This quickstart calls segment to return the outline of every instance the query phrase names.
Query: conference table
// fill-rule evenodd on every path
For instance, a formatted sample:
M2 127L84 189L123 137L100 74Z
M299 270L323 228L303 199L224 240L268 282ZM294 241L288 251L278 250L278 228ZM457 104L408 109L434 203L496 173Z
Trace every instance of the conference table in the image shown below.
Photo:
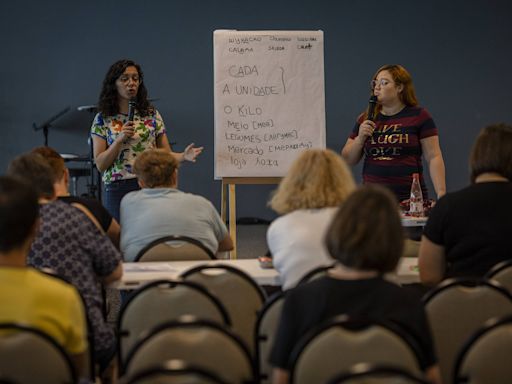
M149 282L161 279L177 279L183 272L200 265L229 265L240 269L248 274L260 285L277 286L281 285L280 279L276 270L272 268L262 268L257 259L218 259L220 260L203 261L205 260L193 261L155 262L131 262L123 263L123 275L122 279L109 285L109 287L121 290L128 290L135 289ZM407 257L401 259L396 272L386 276L391 280L401 284L406 284L419 282L418 262L416 257Z

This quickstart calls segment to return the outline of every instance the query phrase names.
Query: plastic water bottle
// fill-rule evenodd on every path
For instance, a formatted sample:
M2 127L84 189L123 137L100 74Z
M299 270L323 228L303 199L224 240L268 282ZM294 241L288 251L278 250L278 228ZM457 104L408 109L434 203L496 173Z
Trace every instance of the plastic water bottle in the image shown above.
M424 215L423 196L418 173L413 173L413 179L411 187L410 198L410 207L409 212L410 216L419 217L425 216Z

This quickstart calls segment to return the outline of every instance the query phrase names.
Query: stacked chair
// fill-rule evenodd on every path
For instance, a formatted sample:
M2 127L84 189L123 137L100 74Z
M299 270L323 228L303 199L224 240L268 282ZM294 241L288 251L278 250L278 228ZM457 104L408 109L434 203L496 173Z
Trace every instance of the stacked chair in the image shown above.
M484 326L474 333L461 349L456 360L453 375L453 383L457 384L461 383L474 384L486 383L499 384L503 384L510 383L512 378L512 366L511 362L512 350L512 315L504 318L492 319L485 323Z
M122 307L118 322L119 346L119 362L124 382L134 382L150 377L162 379L164 383L176 378L177 373L163 372L170 370L164 365L171 360L178 360L200 371L211 373L210 382L217 378L220 382L233 383L253 383L258 375L254 361L254 329L259 311L263 306L266 297L262 289L249 275L238 269L228 265L215 265L205 265L186 271L179 281L161 280L150 283L133 292Z
M512 297L507 290L491 281L483 279L449 279L444 281L426 295L424 301L426 310L432 330L435 347L440 366L443 383L450 383L453 377L453 370L458 352L471 335L479 329L487 320L512 314Z
M273 345L285 298L285 292L275 294L269 298L259 313L255 326L255 339L254 343L255 347L255 361L258 372L258 380L260 384L269 384L271 381L271 367L268 361L270 351Z
M419 363L419 350L414 340L392 324L352 320L345 316L339 316L329 321L306 334L293 350L291 358L292 363L291 382L295 384L325 383L340 372L348 371L355 365L360 363L381 364L403 369L415 375L422 375Z
M71 384L77 382L77 374L69 356L63 348L48 334L38 329L24 325L13 323L0 323L0 382L10 383Z

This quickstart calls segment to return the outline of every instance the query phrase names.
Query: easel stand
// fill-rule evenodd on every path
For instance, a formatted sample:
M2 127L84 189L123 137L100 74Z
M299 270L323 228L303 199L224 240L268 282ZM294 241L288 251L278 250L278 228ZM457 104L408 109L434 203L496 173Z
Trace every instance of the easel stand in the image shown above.
M229 215L229 231L234 247L230 254L230 259L237 259L237 241L236 218L236 184L257 184L262 185L275 184L279 184L281 180L281 177L253 177L249 178L233 177L228 177L226 178L222 178L221 203L221 217L224 222L226 222L227 212Z

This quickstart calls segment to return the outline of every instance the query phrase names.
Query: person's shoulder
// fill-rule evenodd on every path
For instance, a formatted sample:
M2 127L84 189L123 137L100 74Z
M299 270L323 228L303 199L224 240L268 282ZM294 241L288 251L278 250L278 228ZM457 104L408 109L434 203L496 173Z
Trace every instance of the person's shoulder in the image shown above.
M297 213L296 209L295 211L290 212L277 217L270 224L268 229L268 233L272 233L277 230L279 230L282 228L287 228L291 222L292 222L296 221Z
M44 272L31 267L29 267L27 272L32 282L40 286L40 289L45 291L53 295L60 296L64 296L68 295L75 296L77 292L73 285L62 278L56 275L49 273Z
M315 280L310 282L297 285L290 289L286 290L286 300L288 305L295 303L299 306L304 303L305 298L312 297L310 296L315 296L318 291L318 282Z
M410 114L413 114L419 117L420 119L425 120L431 120L432 116L430 112L425 107L418 105L414 106L412 106L406 107Z
M121 206L125 206L134 202L138 202L146 198L151 199L154 197L153 193L153 189L147 188L143 188L138 190L132 191L126 194L121 200Z
M418 105L414 106L406 106L395 116L402 117L421 117L430 116L429 112L424 108Z
M187 192L182 192L184 191L177 190L177 194L176 196L180 199L184 201L188 201L192 203L200 204L205 206L209 206L213 207L213 203L209 200L203 196Z
M83 206L89 210L94 216L100 215L104 215L105 217L112 218L111 214L107 210L100 201L92 198L72 196L66 196L64 197L59 197L59 199L70 204L75 203Z
M457 202L466 197L473 195L478 188L477 184L471 184L460 189L453 191L448 192L440 198L436 203L432 209L438 209Z
M77 209L59 199L57 199L53 201L46 204L43 204L41 208L42 210L55 211L69 212L73 212Z
M89 207L95 210L100 211L103 213L108 213L108 212L101 202L95 199L84 197L77 197L77 198L76 202L83 205L87 207Z
M75 201L67 203L58 199L47 205L52 206L52 213L54 213L60 218L60 225L64 226L70 230L75 232L75 234L82 233L89 233L91 229L95 232L97 231L96 225L92 222L83 210L73 205L75 203L80 205L90 211L90 210L85 204Z
M330 277L326 276L322 276L313 280L298 285L289 291L289 293L302 297L305 295L311 295L315 296L315 293L323 293L329 290L334 285L339 281Z
M410 289L405 289L393 282L388 281L384 279L374 279L375 283L375 290L376 294L390 299L394 302L399 302L401 306L417 305L421 305L421 301L419 296L414 290Z

